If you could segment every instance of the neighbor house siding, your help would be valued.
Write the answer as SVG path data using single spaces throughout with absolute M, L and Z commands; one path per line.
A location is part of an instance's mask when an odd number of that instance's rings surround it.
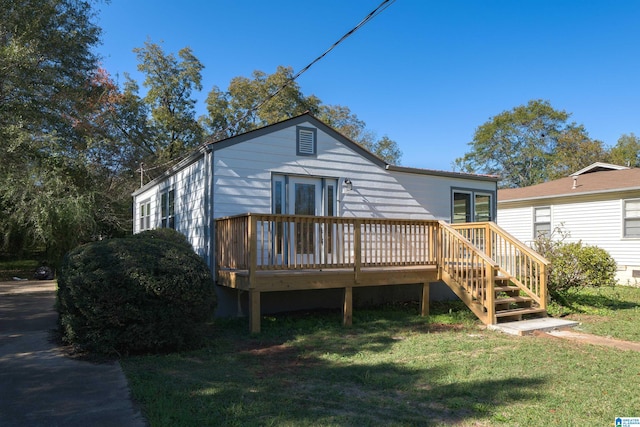
M 633 270 L 640 272 L 640 239 L 629 239 L 623 237 L 622 224 L 622 200 L 616 194 L 603 195 L 595 195 L 572 198 L 558 198 L 545 200 L 536 200 L 536 206 L 551 206 L 551 227 L 562 231 L 562 233 L 556 232 L 554 238 L 560 238 L 563 234 L 565 242 L 581 242 L 588 245 L 597 246 L 607 251 L 615 260 L 618 265 L 618 279 L 623 283 L 638 283 L 637 278 L 632 278 Z M 505 207 L 499 204 L 498 213 L 498 225 L 519 239 L 526 242 L 532 242 L 533 238 L 532 234 L 533 226 L 533 206 Z M 522 204 L 527 203 L 526 201 L 506 203 L 507 205 Z
M 506 208 L 502 208 L 498 204 L 497 224 L 511 234 L 516 238 L 521 241 L 531 245 L 534 239 L 533 236 L 533 208 L 528 206 L 526 207 Z M 553 212 L 552 214 L 552 222 L 553 220 Z

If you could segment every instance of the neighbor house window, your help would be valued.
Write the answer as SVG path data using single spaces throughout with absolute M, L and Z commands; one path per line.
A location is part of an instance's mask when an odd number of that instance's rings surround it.
M 296 130 L 296 139 L 297 155 L 304 156 L 309 156 L 316 155 L 317 149 L 317 143 L 316 139 L 317 135 L 317 131 L 315 128 L 297 127 Z
M 538 207 L 534 209 L 534 238 L 536 239 L 539 237 L 550 237 L 551 233 L 551 207 Z
M 151 219 L 150 208 L 151 204 L 150 200 L 146 200 L 141 202 L 139 206 L 139 227 L 140 231 L 149 230 L 151 227 Z
M 624 222 L 623 227 L 623 236 L 626 238 L 640 238 L 640 199 L 636 199 L 634 200 L 625 200 L 623 212 L 624 216 L 623 221 Z
M 491 221 L 493 217 L 492 213 L 494 212 L 493 205 L 494 196 L 491 193 L 477 192 L 473 190 L 454 190 L 452 197 L 452 223 L 478 222 Z
M 165 191 L 161 194 L 161 227 L 175 229 L 175 190 L 172 189 Z

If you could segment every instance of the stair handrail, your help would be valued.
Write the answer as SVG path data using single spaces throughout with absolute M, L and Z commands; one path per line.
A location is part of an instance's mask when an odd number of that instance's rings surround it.
M 444 271 L 460 285 L 475 299 L 479 301 L 486 311 L 486 316 L 485 323 L 494 323 L 495 312 L 494 297 L 495 275 L 499 268 L 498 263 L 473 244 L 470 240 L 465 237 L 450 225 L 444 221 L 439 221 L 440 228 L 442 233 L 439 244 L 439 266 Z M 445 251 L 452 248 L 445 248 L 445 235 L 449 233 L 449 238 L 454 238 L 464 246 L 464 249 L 470 251 L 477 262 L 483 265 L 471 265 L 469 269 L 459 268 L 455 268 L 458 263 L 454 262 L 446 262 Z M 484 289 L 474 289 L 471 283 L 475 283 L 479 275 L 484 285 Z M 461 248 L 453 248 L 458 250 Z M 475 313 L 480 317 L 479 313 Z
M 499 226 L 493 222 L 479 222 L 477 223 L 455 224 L 452 227 L 457 230 L 481 230 L 486 234 L 482 237 L 485 239 L 484 246 L 488 251 L 488 255 L 498 263 L 501 271 L 508 275 L 514 283 L 537 302 L 541 308 L 546 309 L 548 297 L 547 284 L 548 267 L 550 262 L 534 250 Z M 499 253 L 500 249 L 496 243 L 499 237 L 514 247 L 520 254 L 529 258 L 532 262 L 519 262 L 516 267 L 513 258 L 516 254 L 505 254 Z M 522 275 L 518 274 L 518 268 L 523 266 L 536 272 L 533 276 L 528 278 L 530 284 L 527 284 L 527 278 L 523 279 Z

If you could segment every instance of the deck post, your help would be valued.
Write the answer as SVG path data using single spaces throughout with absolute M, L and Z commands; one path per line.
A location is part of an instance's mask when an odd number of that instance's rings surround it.
M 254 289 L 250 289 L 249 292 L 249 311 L 250 333 L 260 333 L 261 321 L 260 292 Z
M 362 246 L 361 225 L 361 221 L 355 218 L 354 223 L 354 283 L 360 283 L 360 276 L 362 264 Z
M 421 305 L 420 309 L 421 313 L 421 316 L 428 316 L 429 314 L 430 297 L 429 293 L 430 287 L 430 283 L 425 281 L 422 285 Z
M 343 326 L 352 326 L 353 306 L 353 287 L 345 287 L 344 291 L 343 312 Z

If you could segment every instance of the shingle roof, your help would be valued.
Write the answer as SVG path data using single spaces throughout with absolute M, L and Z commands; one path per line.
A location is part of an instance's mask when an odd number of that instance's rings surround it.
M 618 191 L 636 189 L 640 189 L 640 168 L 632 168 L 634 169 L 610 170 L 587 173 L 577 176 L 576 187 L 574 190 L 574 178 L 572 176 L 536 185 L 513 189 L 502 189 L 498 191 L 498 202 L 549 197 L 570 196 L 580 194 Z

